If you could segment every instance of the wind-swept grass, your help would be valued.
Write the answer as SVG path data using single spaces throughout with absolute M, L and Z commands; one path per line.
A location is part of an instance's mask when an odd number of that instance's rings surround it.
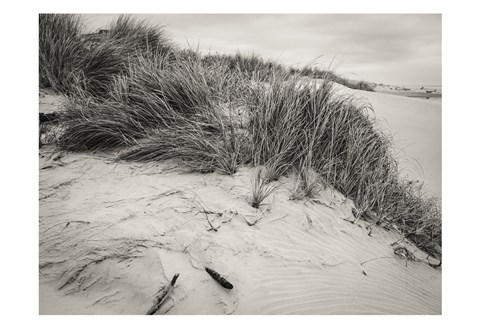
M 227 74 L 221 66 L 213 70 L 207 68 L 199 61 L 187 59 L 166 64 L 163 68 L 152 69 L 149 61 L 138 63 L 122 81 L 123 90 L 116 88 L 113 93 L 117 101 L 125 101 L 140 112 L 139 119 L 146 129 L 151 129 L 144 140 L 140 140 L 136 146 L 123 152 L 119 158 L 127 160 L 152 160 L 177 159 L 193 170 L 203 172 L 211 172 L 215 170 L 228 174 L 235 173 L 240 163 L 241 136 L 236 133 L 237 125 L 230 115 L 232 99 L 228 96 L 236 80 L 236 76 Z
M 85 51 L 80 64 L 81 66 L 74 71 L 73 74 L 75 81 L 70 88 L 69 93 L 78 92 L 78 88 L 95 97 L 106 97 L 112 84 L 116 77 L 124 72 L 127 68 L 129 54 L 120 42 L 108 40 L 101 43 L 94 45 L 89 51 Z
M 240 158 L 236 149 L 231 147 L 231 143 L 227 140 L 221 137 L 214 131 L 222 127 L 210 124 L 211 131 L 197 122 L 184 121 L 175 128 L 170 127 L 157 129 L 152 131 L 149 137 L 139 141 L 137 145 L 128 149 L 120 154 L 118 158 L 124 160 L 148 161 L 157 160 L 155 161 L 172 159 L 181 163 L 193 172 L 208 173 L 216 171 L 226 174 L 232 174 L 236 172 L 239 165 Z
M 147 21 L 134 18 L 128 15 L 121 15 L 111 23 L 107 36 L 108 39 L 115 40 L 120 43 L 131 52 L 138 52 L 143 54 L 150 53 L 166 55 L 173 50 L 173 44 L 167 36 L 165 30 L 161 26 L 149 24 Z
M 112 23 L 108 34 L 93 42 L 83 35 L 83 25 L 78 15 L 62 14 L 39 14 L 39 37 L 40 87 L 51 87 L 58 92 L 68 94 L 82 90 L 95 97 L 105 97 L 110 85 L 117 76 L 124 73 L 131 59 L 139 56 L 168 57 L 173 49 L 172 43 L 166 38 L 165 33 L 161 28 L 149 25 L 145 22 L 122 14 L 117 20 Z
M 213 54 L 210 53 L 203 56 L 201 60 L 208 66 L 215 65 L 220 63 L 228 67 L 229 71 L 241 74 L 246 79 L 254 79 L 263 82 L 269 79 L 272 74 L 285 72 L 285 69 L 282 65 L 271 60 L 266 60 L 259 56 L 253 53 L 247 54 L 236 53 L 235 55 L 228 55 L 215 53 Z
M 209 172 L 216 170 L 228 174 L 234 174 L 241 162 L 242 136 L 237 134 L 238 124 L 231 115 L 231 107 L 235 99 L 229 97 L 230 89 L 238 82 L 235 76 L 226 74 L 221 65 L 214 70 L 208 69 L 199 61 L 187 59 L 170 62 L 159 56 L 156 61 L 149 57 L 139 57 L 131 60 L 125 73 L 115 77 L 108 90 L 108 99 L 96 98 L 87 93 L 71 99 L 64 116 L 65 134 L 60 141 L 61 146 L 71 150 L 98 149 L 110 149 L 118 147 L 130 147 L 119 154 L 119 159 L 130 160 L 155 160 L 176 159 L 194 171 Z
M 83 30 L 83 25 L 78 15 L 64 14 L 39 14 L 39 81 L 40 87 L 46 88 L 50 87 L 59 92 L 65 92 L 69 90 L 70 86 L 73 82 L 72 78 L 72 74 L 79 66 L 82 59 L 83 49 L 83 45 L 81 39 L 81 34 Z
M 319 174 L 323 182 L 338 190 L 354 201 L 359 218 L 368 213 L 374 213 L 383 220 L 398 227 L 418 244 L 430 249 L 432 240 L 441 245 L 438 210 L 434 202 L 428 200 L 410 185 L 405 184 L 401 180 L 391 142 L 391 138 L 379 129 L 372 114 L 370 105 L 355 98 L 336 95 L 329 80 L 313 85 L 306 85 L 302 77 L 281 76 L 277 75 L 271 77 L 269 87 L 264 90 L 258 89 L 252 93 L 249 105 L 253 112 L 250 124 L 250 132 L 252 140 L 251 155 L 255 165 L 267 165 L 271 168 L 267 180 L 272 181 L 289 172 L 300 169 L 307 163 L 310 168 Z

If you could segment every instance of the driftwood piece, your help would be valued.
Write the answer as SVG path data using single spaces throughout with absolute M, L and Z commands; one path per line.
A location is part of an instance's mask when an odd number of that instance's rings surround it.
M 214 270 L 207 267 L 205 267 L 206 272 L 223 287 L 227 289 L 232 289 L 233 287 L 233 285 L 229 282 L 217 272 Z
M 176 273 L 168 285 L 163 287 L 164 288 L 160 291 L 155 299 L 154 305 L 147 311 L 146 315 L 151 315 L 155 314 L 163 303 L 168 297 L 172 291 L 176 281 L 180 274 Z

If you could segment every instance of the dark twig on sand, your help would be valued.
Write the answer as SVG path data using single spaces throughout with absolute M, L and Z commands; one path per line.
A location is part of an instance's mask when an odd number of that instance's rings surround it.
M 168 285 L 163 287 L 158 293 L 157 297 L 155 299 L 154 305 L 147 311 L 146 315 L 151 315 L 155 314 L 163 303 L 169 296 L 172 291 L 176 281 L 180 274 L 176 273 Z
M 214 270 L 207 267 L 205 267 L 206 272 L 223 287 L 227 289 L 232 289 L 233 287 L 233 285 L 229 282 L 217 272 Z

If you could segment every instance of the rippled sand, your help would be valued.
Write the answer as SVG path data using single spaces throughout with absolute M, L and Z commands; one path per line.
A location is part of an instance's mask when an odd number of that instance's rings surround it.
M 352 224 L 351 202 L 338 193 L 328 189 L 323 190 L 314 202 L 288 200 L 293 178 L 281 178 L 279 190 L 257 211 L 246 202 L 250 191 L 250 169 L 243 168 L 233 176 L 213 174 L 186 174 L 170 163 L 147 165 L 135 163 L 112 162 L 108 154 L 77 154 L 57 152 L 50 146 L 40 149 L 40 313 L 111 314 L 145 314 L 153 303 L 155 293 L 177 273 L 181 274 L 171 297 L 160 309 L 159 313 L 178 314 L 441 314 L 441 271 L 428 266 L 425 254 L 408 244 L 404 244 L 419 259 L 415 263 L 395 255 L 391 244 L 401 238 L 396 232 L 374 228 L 370 237 L 365 227 L 368 223 Z M 211 267 L 223 275 L 235 287 L 231 290 L 224 289 L 205 272 L 204 266 Z M 246 221 L 260 219 L 256 225 L 249 226 Z M 211 230 L 207 218 L 217 230 Z

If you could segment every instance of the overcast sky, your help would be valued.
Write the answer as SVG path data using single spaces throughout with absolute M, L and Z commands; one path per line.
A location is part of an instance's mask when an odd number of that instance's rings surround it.
M 410 84 L 441 85 L 441 15 L 406 15 L 402 14 L 386 15 L 382 14 L 374 15 L 361 14 L 353 15 L 312 14 L 304 15 L 261 15 L 221 14 L 217 15 L 193 14 L 168 14 L 156 15 L 132 15 L 146 20 L 154 24 L 164 25 L 170 37 L 180 46 L 199 48 L 203 51 L 234 53 L 238 51 L 245 53 L 255 52 L 265 58 L 270 58 L 289 65 L 303 65 L 314 62 L 323 67 L 331 67 L 338 73 L 352 79 L 363 79 L 374 82 L 403 85 Z M 84 15 L 89 30 L 93 31 L 108 25 L 117 15 L 102 14 L 94 15 Z

